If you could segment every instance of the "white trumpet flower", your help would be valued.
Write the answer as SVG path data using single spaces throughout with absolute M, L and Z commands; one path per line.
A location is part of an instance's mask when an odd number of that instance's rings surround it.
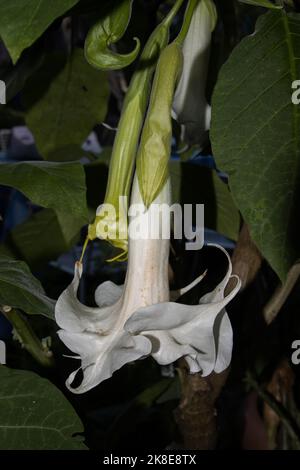
M 183 138 L 189 145 L 202 144 L 205 133 L 210 128 L 211 108 L 207 103 L 205 94 L 210 52 L 211 36 L 216 24 L 217 18 L 217 14 L 215 6 L 212 0 L 199 0 L 195 8 L 187 34 L 182 46 L 183 56 L 183 71 L 174 96 L 173 109 L 176 118 L 182 126 Z
M 76 264 L 73 282 L 61 295 L 57 302 L 55 312 L 56 320 L 61 329 L 58 334 L 63 343 L 81 359 L 81 367 L 71 374 L 65 383 L 73 393 L 84 393 L 107 379 L 125 364 L 151 354 L 159 364 L 169 364 L 181 357 L 185 357 L 192 373 L 201 371 L 205 376 L 212 371 L 221 372 L 229 365 L 232 346 L 232 332 L 230 322 L 224 309 L 225 305 L 234 297 L 240 286 L 239 280 L 231 293 L 225 297 L 224 289 L 231 276 L 231 263 L 228 257 L 229 266 L 227 274 L 219 286 L 213 291 L 200 299 L 200 304 L 196 306 L 188 306 L 169 302 L 168 268 L 169 240 L 162 237 L 161 228 L 162 222 L 161 217 L 157 218 L 157 205 L 170 204 L 170 184 L 169 179 L 163 189 L 147 210 L 142 201 L 137 177 L 135 178 L 132 197 L 132 204 L 138 204 L 144 209 L 141 214 L 130 217 L 142 227 L 147 226 L 149 237 L 131 237 L 129 230 L 129 253 L 127 273 L 124 286 L 118 286 L 110 282 L 105 282 L 96 289 L 95 298 L 98 307 L 94 308 L 83 305 L 77 298 L 77 292 L 82 270 L 81 262 Z M 82 383 L 76 388 L 71 387 L 77 373 L 81 369 L 83 373 Z M 188 287 L 179 291 L 176 295 L 180 296 L 202 279 L 202 275 Z M 158 238 L 152 240 L 150 236 L 154 228 Z
M 66 383 L 67 387 L 76 394 L 86 392 L 108 378 L 117 370 L 127 363 L 138 359 L 150 354 L 152 346 L 151 341 L 144 335 L 132 335 L 124 330 L 124 325 L 128 319 L 136 310 L 145 306 L 167 301 L 169 296 L 168 279 L 168 264 L 169 240 L 157 239 L 129 239 L 128 269 L 124 286 L 118 286 L 110 282 L 105 282 L 98 287 L 95 293 L 96 308 L 86 307 L 77 298 L 77 292 L 82 271 L 82 263 L 76 263 L 74 279 L 70 286 L 62 293 L 57 302 L 55 312 L 56 320 L 61 329 L 58 333 L 59 337 L 70 350 L 77 354 L 81 362 L 81 367 L 70 375 Z M 144 213 L 133 218 L 139 218 L 140 227 L 147 225 L 150 234 L 156 221 L 153 215 L 154 204 L 159 204 L 163 202 L 170 202 L 170 185 L 169 180 L 151 207 L 147 211 L 144 206 Z M 133 190 L 132 203 L 137 204 L 143 204 L 136 177 Z M 76 388 L 70 387 L 79 369 L 83 371 L 83 380 L 80 386 Z

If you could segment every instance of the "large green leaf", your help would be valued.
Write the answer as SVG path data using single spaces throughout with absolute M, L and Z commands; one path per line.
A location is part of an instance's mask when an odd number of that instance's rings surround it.
M 77 240 L 82 224 L 82 219 L 74 218 L 72 214 L 66 213 L 63 214 L 57 213 L 51 209 L 43 209 L 30 217 L 29 219 L 12 230 L 10 237 L 13 246 L 31 268 L 36 268 L 42 263 L 50 260 L 54 260 L 61 254 L 69 250 Z
M 54 306 L 55 302 L 47 297 L 39 281 L 33 276 L 28 267 L 24 262 L 15 260 L 5 256 L 0 256 L 0 305 L 7 305 L 12 307 L 21 309 L 29 314 L 40 314 L 53 319 L 54 313 Z
M 83 426 L 74 409 L 61 392 L 50 382 L 29 371 L 13 370 L 0 365 L 0 449 L 5 450 L 82 450 L 86 449 L 81 437 L 73 436 L 83 432 Z
M 255 34 L 246 38 L 236 47 L 228 61 L 221 70 L 212 103 L 212 125 L 211 136 L 214 153 L 218 166 L 229 174 L 229 183 L 236 203 L 250 227 L 253 239 L 282 280 L 290 267 L 300 255 L 299 237 L 297 231 L 300 197 L 300 174 L 299 170 L 300 156 L 300 131 L 299 106 L 294 105 L 291 100 L 292 82 L 300 77 L 300 16 L 296 14 L 287 14 L 282 11 L 271 11 L 259 18 Z
M 83 224 L 87 216 L 85 176 L 83 166 L 77 162 L 67 162 L 63 163 L 32 161 L 33 162 L 6 163 L 0 165 L 0 184 L 14 187 L 23 193 L 36 204 L 64 213 L 69 212 L 74 217 L 83 217 Z
M 46 57 L 44 66 L 37 72 L 28 86 L 25 96 L 25 104 L 28 109 L 26 121 L 34 135 L 38 149 L 45 160 L 70 160 L 69 148 L 81 146 L 96 124 L 101 123 L 106 115 L 109 90 L 106 73 L 95 69 L 88 64 L 81 49 L 75 49 L 69 59 L 52 80 L 45 91 L 44 80 L 50 68 L 57 68 L 57 64 L 62 59 L 56 55 Z
M 214 194 L 215 200 L 215 224 L 211 224 L 211 228 L 233 240 L 237 240 L 240 227 L 240 215 L 238 210 L 233 201 L 232 196 L 229 190 L 228 185 L 221 180 L 216 171 L 212 171 L 210 176 L 206 180 L 206 184 L 209 184 L 212 193 L 207 193 L 206 197 L 210 194 Z M 205 205 L 205 214 L 208 215 L 209 207 L 213 202 L 213 196 Z M 203 192 L 203 201 L 206 195 Z
M 32 45 L 56 18 L 64 14 L 69 9 L 76 4 L 80 0 L 0 0 L 0 34 L 8 49 L 14 63 L 18 60 L 23 50 Z

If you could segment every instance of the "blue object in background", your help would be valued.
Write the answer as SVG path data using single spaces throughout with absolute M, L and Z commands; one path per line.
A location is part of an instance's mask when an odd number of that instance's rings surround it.
M 2 313 L 0 313 L 0 340 L 4 340 L 4 341 L 10 338 L 12 334 L 12 326 Z
M 216 167 L 214 159 L 212 155 L 201 155 L 201 153 L 197 152 L 195 152 L 188 161 L 190 163 L 198 165 L 204 167 L 212 169 L 216 169 Z
M 205 228 L 204 231 L 204 235 L 205 245 L 212 244 L 216 244 L 220 245 L 227 250 L 233 250 L 235 247 L 236 243 L 223 235 L 211 229 Z

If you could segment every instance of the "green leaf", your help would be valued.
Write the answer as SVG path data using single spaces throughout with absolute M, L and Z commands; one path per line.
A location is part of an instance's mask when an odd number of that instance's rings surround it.
M 47 297 L 39 281 L 34 277 L 25 263 L 21 261 L 17 261 L 5 256 L 0 256 L 0 305 L 5 305 L 21 309 L 28 314 L 40 314 L 53 319 L 54 315 L 54 308 L 55 302 Z
M 101 15 L 101 19 L 93 25 L 88 34 L 85 43 L 85 55 L 88 62 L 97 69 L 104 70 L 115 70 L 123 68 L 131 64 L 137 58 L 140 48 L 140 41 L 135 37 L 136 46 L 132 52 L 125 54 L 120 54 L 108 48 L 123 37 L 131 17 L 132 7 L 133 0 L 122 0 L 108 7 L 106 12 Z
M 71 145 L 67 145 L 59 148 L 50 153 L 47 159 L 47 160 L 57 162 L 67 162 L 74 161 L 72 162 L 82 159 L 87 159 L 89 160 L 93 158 L 93 154 L 89 153 L 82 149 L 80 145 L 76 145 L 72 144 Z
M 276 5 L 270 1 L 268 0 L 238 0 L 242 3 L 263 7 L 271 9 L 281 9 L 284 7 L 281 5 Z
M 263 254 L 280 277 L 284 279 L 290 267 L 300 254 L 297 224 L 300 202 L 299 184 L 300 180 L 299 166 L 300 160 L 300 131 L 299 106 L 293 104 L 291 98 L 293 81 L 298 79 L 300 75 L 299 49 L 300 45 L 300 14 L 287 14 L 283 11 L 266 13 L 258 21 L 255 34 L 246 38 L 236 47 L 231 56 L 220 72 L 212 103 L 212 123 L 211 136 L 214 154 L 220 168 L 229 174 L 229 181 L 235 202 L 249 226 L 254 240 Z
M 109 94 L 108 82 L 106 73 L 93 69 L 85 60 L 83 50 L 75 49 L 67 62 L 61 67 L 62 58 L 55 54 L 46 57 L 44 64 L 32 78 L 25 93 L 24 100 L 27 109 L 26 122 L 33 133 L 37 147 L 44 159 L 49 160 L 70 160 L 69 149 L 75 147 L 80 148 L 94 127 L 105 119 Z M 51 69 L 58 70 L 46 89 L 44 82 Z M 79 150 L 74 158 L 80 158 Z
M 30 217 L 29 219 L 12 230 L 10 236 L 14 247 L 21 256 L 31 268 L 36 268 L 42 263 L 50 260 L 54 260 L 60 255 L 70 249 L 78 239 L 79 233 L 82 226 L 82 219 L 74 218 L 73 215 L 68 213 L 58 214 L 51 209 L 43 209 Z
M 10 369 L 4 366 L 0 366 L 0 449 L 5 450 L 85 450 L 86 448 L 82 441 L 76 434 L 83 432 L 83 426 L 73 407 L 64 396 L 52 383 L 32 372 Z
M 13 0 L 0 0 L 0 34 L 9 52 L 14 63 L 18 60 L 23 50 L 32 45 L 41 35 L 55 19 L 62 15 L 79 1 L 79 0 Z
M 36 204 L 64 213 L 69 212 L 74 217 L 80 217 L 83 219 L 82 226 L 87 217 L 85 176 L 83 167 L 79 162 L 62 163 L 33 161 L 31 162 L 22 162 L 5 164 L 1 164 L 0 169 L 0 184 L 14 187 L 20 191 Z
M 211 227 L 218 232 L 233 240 L 237 240 L 239 232 L 240 226 L 240 215 L 238 210 L 233 200 L 227 184 L 222 181 L 219 177 L 216 171 L 212 171 L 211 177 L 212 187 L 214 192 L 216 204 L 216 216 L 215 227 Z M 207 214 L 208 209 L 205 204 L 206 212 Z

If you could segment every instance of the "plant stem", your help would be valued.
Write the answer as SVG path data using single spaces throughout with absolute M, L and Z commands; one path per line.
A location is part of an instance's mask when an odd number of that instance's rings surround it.
M 285 283 L 278 287 L 265 307 L 263 312 L 266 323 L 269 324 L 276 318 L 279 312 L 294 288 L 299 278 L 300 274 L 300 263 L 298 262 L 294 264 L 288 273 Z
M 4 315 L 12 325 L 19 338 L 22 345 L 31 355 L 38 363 L 44 367 L 54 367 L 54 361 L 52 353 L 48 348 L 44 347 L 40 340 L 36 335 L 26 317 L 20 312 L 10 307 L 5 306 L 0 309 Z
M 241 280 L 242 284 L 241 290 L 243 290 L 254 280 L 260 269 L 263 259 L 261 255 L 256 246 L 251 238 L 250 232 L 248 226 L 244 223 L 243 223 L 235 249 L 232 258 L 233 274 L 238 275 Z M 228 293 L 232 290 L 233 282 L 230 280 L 227 286 L 225 292 Z
M 291 438 L 297 443 L 297 448 L 300 449 L 300 431 L 297 425 L 287 411 L 282 405 L 281 403 L 276 400 L 273 396 L 262 388 L 255 379 L 251 373 L 248 373 L 246 377 L 246 383 L 252 387 L 258 394 L 274 411 L 278 415 L 286 429 Z
M 185 360 L 180 360 L 178 371 L 181 383 L 182 390 L 180 403 L 178 407 L 175 411 L 175 419 L 178 425 L 183 441 L 183 448 L 193 450 L 211 450 L 215 448 L 217 439 L 217 413 L 215 404 L 227 379 L 228 369 L 219 374 L 213 373 L 206 377 L 202 377 L 200 373 L 194 374 L 190 374 Z

